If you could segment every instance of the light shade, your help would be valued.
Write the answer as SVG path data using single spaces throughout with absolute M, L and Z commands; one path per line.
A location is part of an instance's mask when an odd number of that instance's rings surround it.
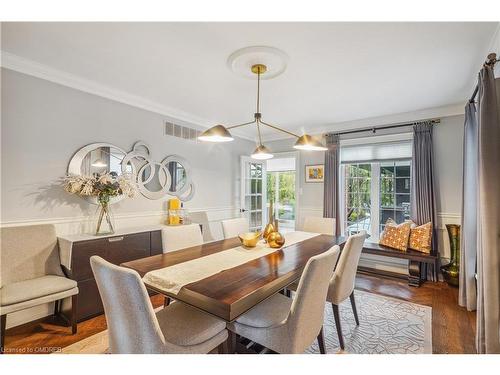
M 268 148 L 263 145 L 259 145 L 254 151 L 251 156 L 251 158 L 259 160 L 264 160 L 273 158 L 274 155 L 272 154 Z
M 101 158 L 97 159 L 91 164 L 91 166 L 99 168 L 102 168 L 107 167 L 107 163 Z
M 306 134 L 305 134 L 298 138 L 298 139 L 293 147 L 296 149 L 302 150 L 317 151 L 326 151 L 327 149 L 320 141 Z
M 199 140 L 209 142 L 226 142 L 233 141 L 234 139 L 226 128 L 222 125 L 216 125 L 204 131 L 198 138 Z

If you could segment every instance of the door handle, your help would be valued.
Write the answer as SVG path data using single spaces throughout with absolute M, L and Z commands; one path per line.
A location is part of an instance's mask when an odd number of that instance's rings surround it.
M 246 209 L 242 208 L 240 209 L 240 213 L 243 213 L 247 211 Z

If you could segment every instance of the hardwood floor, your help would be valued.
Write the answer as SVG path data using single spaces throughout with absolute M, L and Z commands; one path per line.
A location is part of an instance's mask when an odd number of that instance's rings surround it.
M 419 288 L 409 287 L 408 282 L 366 275 L 358 275 L 356 281 L 357 289 L 392 297 L 432 307 L 432 330 L 433 352 L 441 354 L 448 353 L 475 353 L 474 339 L 475 335 L 475 312 L 469 312 L 457 305 L 458 289 L 450 287 L 446 284 L 441 282 L 437 283 L 427 282 Z M 106 329 L 106 321 L 103 314 L 78 324 L 78 333 L 72 336 L 70 327 L 65 326 L 62 320 L 49 317 L 7 330 L 5 341 L 6 352 L 13 353 L 46 353 L 48 348 L 62 348 Z M 152 298 L 153 305 L 157 307 L 163 305 L 163 297 L 157 295 Z

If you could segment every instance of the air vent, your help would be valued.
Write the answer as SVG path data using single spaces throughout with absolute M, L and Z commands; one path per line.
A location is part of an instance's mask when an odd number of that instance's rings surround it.
M 176 124 L 169 122 L 165 122 L 165 133 L 167 136 L 171 136 L 180 138 L 192 141 L 197 141 L 197 138 L 201 132 L 198 130 Z

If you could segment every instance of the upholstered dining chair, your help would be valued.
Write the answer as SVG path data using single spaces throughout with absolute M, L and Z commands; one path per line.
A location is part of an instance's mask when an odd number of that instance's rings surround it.
M 201 245 L 204 243 L 200 225 L 197 223 L 187 225 L 167 226 L 162 227 L 162 247 L 163 253 L 167 253 L 186 248 Z M 168 306 L 171 301 L 170 297 L 165 296 L 164 305 Z
M 342 333 L 339 309 L 340 304 L 349 297 L 351 303 L 356 325 L 360 325 L 356 307 L 354 293 L 355 279 L 361 253 L 366 236 L 366 232 L 364 230 L 357 234 L 350 236 L 343 247 L 341 254 L 330 282 L 326 300 L 332 304 L 332 307 L 340 346 L 343 350 L 345 347 Z M 298 290 L 296 282 L 287 287 L 287 291 L 291 291 Z
M 296 296 L 293 300 L 279 293 L 265 300 L 244 314 L 228 325 L 228 329 L 235 333 L 262 345 L 278 353 L 303 353 L 317 338 L 321 354 L 326 354 L 323 332 L 323 325 L 325 302 L 329 280 L 331 279 L 334 267 L 339 255 L 339 246 L 334 246 L 326 252 L 310 258 L 305 267 L 298 286 Z
M 202 229 L 203 240 L 205 243 L 214 241 L 214 238 L 211 232 L 207 211 L 198 211 L 194 212 L 190 212 L 189 216 L 192 222 L 195 223 L 202 225 L 203 231 Z
M 225 322 L 180 302 L 175 303 L 155 313 L 144 284 L 136 271 L 114 265 L 97 256 L 91 256 L 90 261 L 91 265 L 103 303 L 108 328 L 109 348 L 111 353 L 126 354 L 154 353 L 201 354 L 208 353 L 217 347 L 222 352 L 222 345 L 226 342 L 228 335 Z
M 72 297 L 70 322 L 73 334 L 77 332 L 76 315 L 76 310 L 78 290 L 77 283 L 73 280 L 66 278 L 61 268 L 59 254 L 59 249 L 54 225 L 34 225 L 32 226 L 10 227 L 0 229 L 1 256 L 0 261 L 1 268 L 0 273 L 0 299 L 1 333 L 0 352 L 3 350 L 7 315 L 11 313 L 48 303 L 55 302 L 54 315 L 59 315 L 62 299 Z
M 331 235 L 335 235 L 335 218 L 309 217 L 305 217 L 303 227 L 303 231 L 324 234 Z
M 330 286 L 328 290 L 327 299 L 332 305 L 337 332 L 339 340 L 339 344 L 342 349 L 345 349 L 341 326 L 339 307 L 340 303 L 349 298 L 351 303 L 356 325 L 360 325 L 356 307 L 354 294 L 355 280 L 360 257 L 367 234 L 364 230 L 357 234 L 349 237 L 342 250 L 339 260 L 332 278 L 330 282 Z
M 163 253 L 166 253 L 186 248 L 203 244 L 203 238 L 199 224 L 193 223 L 194 224 L 171 226 L 163 226 L 162 231 L 162 245 Z
M 230 238 L 238 236 L 239 234 L 249 232 L 249 226 L 248 219 L 244 218 L 236 218 L 232 219 L 224 220 L 222 222 L 223 234 L 225 239 Z

